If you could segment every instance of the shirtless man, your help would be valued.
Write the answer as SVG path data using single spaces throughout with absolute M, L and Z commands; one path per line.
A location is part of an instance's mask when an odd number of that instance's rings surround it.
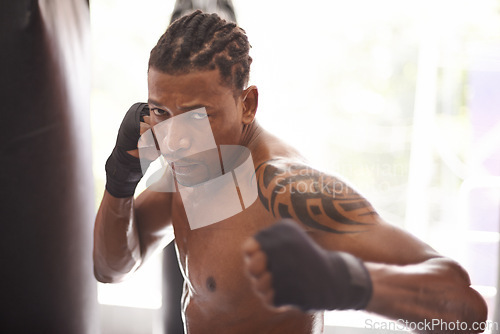
M 264 130 L 255 120 L 258 102 L 258 89 L 247 85 L 251 61 L 248 41 L 244 31 L 234 24 L 223 21 L 215 14 L 208 15 L 198 11 L 173 22 L 151 52 L 148 75 L 148 109 L 138 104 L 129 110 L 120 128 L 116 146 L 106 164 L 107 178 L 106 190 L 95 221 L 94 260 L 95 274 L 98 281 L 110 283 L 122 281 L 141 266 L 155 251 L 164 247 L 168 226 L 173 225 L 179 262 L 185 281 L 182 303 L 185 331 L 190 334 L 209 333 L 262 334 L 269 333 L 306 334 L 322 332 L 322 309 L 364 309 L 394 319 L 421 321 L 425 319 L 472 323 L 486 320 L 486 305 L 480 295 L 470 287 L 469 275 L 456 263 L 439 255 L 427 245 L 401 230 L 384 222 L 367 201 L 343 180 L 310 168 L 295 150 Z M 199 185 L 222 176 L 211 168 L 216 164 L 204 155 L 189 155 L 200 143 L 193 139 L 194 131 L 172 124 L 164 134 L 156 128 L 194 111 L 191 117 L 197 121 L 207 120 L 219 152 L 224 146 L 233 145 L 247 148 L 253 161 L 258 198 L 234 215 L 201 227 L 193 225 L 188 217 L 187 200 Z M 134 199 L 135 188 L 142 176 L 136 143 L 151 127 L 161 151 L 172 166 L 160 181 L 170 191 L 148 188 Z M 305 270 L 296 271 L 291 280 L 280 268 L 286 271 L 287 253 Z M 226 202 L 213 204 L 207 214 L 225 209 Z M 241 161 L 222 162 L 227 172 L 238 166 Z M 294 223 L 276 223 L 283 218 L 293 218 Z M 336 270 L 324 271 L 331 264 Z M 289 289 L 279 290 L 282 282 Z M 277 267 L 267 266 L 273 260 Z M 334 300 L 340 293 L 342 301 Z M 289 234 L 290 240 L 281 240 Z M 293 297 L 295 287 L 298 297 Z

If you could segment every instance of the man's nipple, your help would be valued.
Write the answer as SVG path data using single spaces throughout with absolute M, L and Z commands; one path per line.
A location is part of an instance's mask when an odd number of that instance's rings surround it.
M 211 276 L 209 276 L 206 281 L 206 285 L 209 291 L 214 292 L 216 291 L 216 283 L 215 279 Z

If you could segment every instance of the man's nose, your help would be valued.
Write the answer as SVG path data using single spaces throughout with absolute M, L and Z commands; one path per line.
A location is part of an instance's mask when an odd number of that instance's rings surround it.
M 191 146 L 191 140 L 189 137 L 189 132 L 187 128 L 181 124 L 184 122 L 172 122 L 168 128 L 163 139 L 163 146 L 166 151 L 165 153 L 168 155 L 176 154 L 175 155 L 181 154 L 184 152 L 188 151 Z

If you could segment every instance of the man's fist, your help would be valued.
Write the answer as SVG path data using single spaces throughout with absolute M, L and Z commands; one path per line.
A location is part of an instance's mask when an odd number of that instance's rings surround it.
M 106 186 L 106 190 L 115 197 L 121 198 L 133 196 L 137 185 L 141 179 L 143 175 L 142 169 L 149 164 L 143 162 L 143 168 L 141 168 L 138 151 L 138 142 L 141 135 L 150 128 L 149 124 L 149 106 L 145 103 L 135 103 L 126 113 L 120 126 L 117 138 L 116 145 L 106 163 L 105 167 L 107 179 Z
M 243 248 L 245 256 L 247 270 L 255 290 L 268 305 L 277 307 L 291 305 L 304 310 L 364 309 L 372 296 L 372 283 L 367 269 L 361 260 L 348 253 L 333 251 L 328 251 L 321 248 L 292 220 L 283 220 L 261 231 L 245 243 Z

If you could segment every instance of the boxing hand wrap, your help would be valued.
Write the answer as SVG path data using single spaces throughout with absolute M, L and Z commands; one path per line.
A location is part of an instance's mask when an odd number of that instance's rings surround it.
M 370 300 L 372 293 L 372 283 L 367 269 L 362 261 L 351 254 L 335 251 L 327 251 L 322 249 L 294 222 L 290 220 L 283 220 L 266 229 L 259 232 L 254 238 L 260 243 L 261 248 L 267 255 L 267 265 L 272 277 L 274 293 L 274 306 L 295 305 L 304 311 L 317 310 L 364 309 Z
M 149 115 L 149 109 L 147 103 L 136 103 L 128 110 L 120 126 L 117 138 L 116 145 L 107 161 L 105 166 L 106 174 L 106 190 L 115 197 L 121 198 L 133 196 L 137 185 L 143 176 L 140 159 L 130 155 L 127 151 L 138 149 L 137 148 L 138 141 L 140 137 L 140 123 L 145 115 Z M 143 163 L 143 167 L 147 167 L 150 162 Z

